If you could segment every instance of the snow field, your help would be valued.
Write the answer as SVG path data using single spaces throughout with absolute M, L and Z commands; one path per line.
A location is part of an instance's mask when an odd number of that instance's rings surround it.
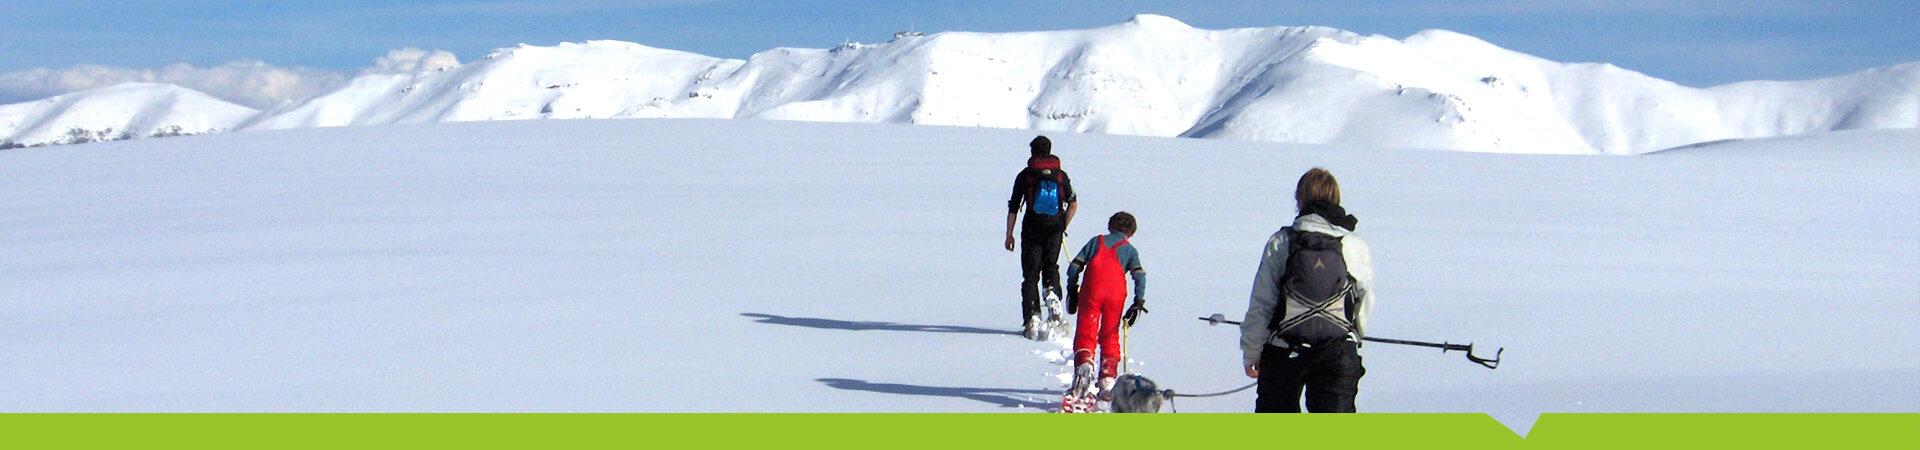
M 431 124 L 271 131 L 0 151 L 0 239 L 12 256 L 0 260 L 0 412 L 184 411 L 623 411 L 964 412 L 1039 411 L 1058 403 L 1061 345 L 1018 338 L 1017 256 L 1000 248 L 1005 199 L 1034 132 L 1002 129 L 721 120 L 585 120 Z M 1151 311 L 1129 334 L 1133 369 L 1180 393 L 1216 392 L 1245 385 L 1233 328 L 1208 326 L 1195 317 L 1242 314 L 1261 242 L 1291 219 L 1291 185 L 1310 166 L 1331 169 L 1376 256 L 1379 302 L 1370 325 L 1380 337 L 1474 343 L 1508 350 L 1499 371 L 1431 350 L 1368 344 L 1359 408 L 1371 412 L 1483 412 L 1524 431 L 1540 412 L 1913 411 L 1920 372 L 1919 300 L 1920 222 L 1920 132 L 1892 129 L 1725 143 L 1626 158 L 1499 154 L 1051 133 L 1082 202 L 1065 247 L 1076 249 L 1118 209 L 1136 214 Z M 1178 400 L 1181 412 L 1250 411 L 1251 392 L 1219 398 Z

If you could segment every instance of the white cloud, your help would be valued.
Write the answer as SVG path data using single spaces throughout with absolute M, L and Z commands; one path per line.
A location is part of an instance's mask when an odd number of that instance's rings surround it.
M 229 62 L 215 67 L 198 67 L 180 62 L 155 69 L 88 65 L 56 70 L 43 68 L 0 74 L 0 102 L 8 103 L 33 100 L 68 93 L 126 83 L 169 83 L 206 93 L 217 98 L 255 108 L 264 108 L 289 100 L 302 98 L 343 84 L 347 77 L 337 72 L 303 68 L 282 68 L 258 61 L 245 60 Z
M 341 86 L 351 77 L 349 73 L 298 67 L 280 67 L 256 60 L 241 60 L 210 67 L 199 67 L 181 62 L 158 68 L 135 68 L 89 65 L 58 69 L 38 68 L 0 74 L 0 104 L 31 101 L 63 94 L 126 83 L 169 83 L 199 91 L 230 102 L 261 109 L 304 98 Z M 391 51 L 376 60 L 373 66 L 360 70 L 355 75 L 378 74 L 414 74 L 458 66 L 459 62 L 452 53 L 439 50 L 428 51 L 415 48 L 405 48 Z
M 460 64 L 454 54 L 443 50 L 428 51 L 416 48 L 408 48 L 391 50 L 385 55 L 377 59 L 375 65 L 362 70 L 361 74 L 415 74 L 440 70 L 456 67 Z

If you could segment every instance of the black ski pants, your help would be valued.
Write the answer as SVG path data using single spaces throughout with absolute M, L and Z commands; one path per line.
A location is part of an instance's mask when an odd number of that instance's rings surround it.
M 1255 413 L 1301 413 L 1301 397 L 1304 389 L 1306 410 L 1315 413 L 1356 413 L 1355 403 L 1358 381 L 1366 373 L 1355 342 L 1343 340 L 1294 355 L 1289 349 L 1268 345 L 1262 349 Z
M 1023 322 L 1039 315 L 1042 296 L 1040 284 L 1044 281 L 1046 289 L 1059 294 L 1061 287 L 1058 261 L 1063 238 L 1064 230 L 1056 226 L 1035 225 L 1022 227 L 1020 250 L 1022 274 L 1021 296 L 1022 300 Z M 1030 217 L 1026 220 L 1034 220 Z

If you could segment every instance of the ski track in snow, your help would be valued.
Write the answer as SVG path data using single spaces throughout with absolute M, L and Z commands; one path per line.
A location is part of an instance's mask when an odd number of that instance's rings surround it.
M 1052 366 L 1052 371 L 1042 374 L 1042 378 L 1053 382 L 1055 388 L 1062 392 L 1072 385 L 1073 371 L 1071 353 L 1072 349 L 1071 334 L 1065 336 L 1055 337 L 1046 341 L 1035 343 L 1040 347 L 1031 352 Z M 1060 400 L 1059 395 L 1055 395 L 1050 398 L 1036 398 L 1031 400 L 1042 402 L 1049 402 L 1057 405 Z M 1058 407 L 1047 409 L 1047 412 L 1058 412 Z

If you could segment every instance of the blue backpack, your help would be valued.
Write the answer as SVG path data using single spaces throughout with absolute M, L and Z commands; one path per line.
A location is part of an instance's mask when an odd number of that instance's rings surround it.
M 1028 169 L 1038 171 L 1033 174 L 1031 192 L 1028 198 L 1030 215 L 1036 214 L 1050 221 L 1062 218 L 1063 204 L 1064 175 L 1061 171 L 1059 159 L 1051 156 L 1041 156 L 1028 159 Z
M 1059 182 L 1055 179 L 1044 179 L 1035 183 L 1034 193 L 1032 197 L 1032 212 L 1048 216 L 1060 215 L 1061 211 L 1061 188 Z

